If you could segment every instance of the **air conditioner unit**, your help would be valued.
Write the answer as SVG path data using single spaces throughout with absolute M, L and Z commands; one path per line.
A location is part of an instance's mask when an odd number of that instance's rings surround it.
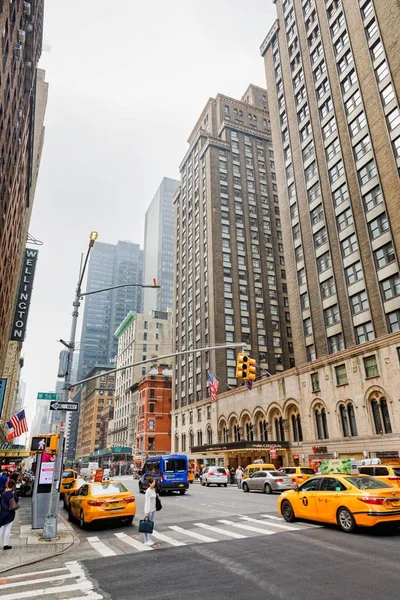
M 14 57 L 18 59 L 21 58 L 22 54 L 22 45 L 20 44 L 15 44 L 13 54 L 14 52 Z
M 24 1 L 24 14 L 27 15 L 31 15 L 31 4 L 28 2 Z
M 18 33 L 19 38 L 19 42 L 21 43 L 25 43 L 25 39 L 26 35 L 24 30 L 19 30 L 19 35 Z

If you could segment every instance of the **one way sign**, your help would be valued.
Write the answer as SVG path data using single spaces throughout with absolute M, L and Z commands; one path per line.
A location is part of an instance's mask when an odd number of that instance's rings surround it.
M 71 402 L 65 403 L 57 401 L 51 401 L 50 404 L 50 410 L 55 411 L 77 411 L 79 406 L 79 405 L 80 404 Z

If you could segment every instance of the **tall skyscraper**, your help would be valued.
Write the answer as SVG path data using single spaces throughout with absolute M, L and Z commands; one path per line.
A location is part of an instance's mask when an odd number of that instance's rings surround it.
M 400 148 L 399 74 L 400 58 L 397 41 L 400 18 L 400 3 L 396 0 L 276 0 L 278 19 L 262 44 L 261 51 L 265 61 L 283 230 L 296 365 L 400 330 L 400 280 L 398 259 L 400 251 L 400 221 L 398 215 Z
M 179 186 L 179 181 L 164 177 L 155 195 L 146 212 L 145 219 L 144 254 L 144 270 L 143 281 L 150 284 L 155 277 L 161 287 L 157 290 L 143 289 L 143 312 L 146 316 L 154 310 L 159 311 L 166 311 L 173 308 L 174 251 L 174 214 L 173 197 Z
M 223 344 L 227 342 L 247 342 L 250 353 L 265 372 L 274 373 L 294 365 L 282 240 L 274 157 L 270 136 L 270 126 L 266 91 L 251 84 L 240 101 L 220 94 L 208 101 L 188 140 L 189 148 L 181 164 L 181 187 L 175 195 L 176 214 L 175 317 L 176 322 L 175 341 L 178 348 L 187 349 L 199 346 Z M 205 399 L 209 394 L 206 369 L 210 369 L 220 380 L 220 391 L 237 384 L 235 369 L 236 352 L 233 348 L 219 351 L 178 357 L 175 370 L 175 409 Z
M 118 341 L 114 334 L 116 330 L 130 311 L 141 312 L 141 287 L 124 287 L 119 289 L 92 295 L 85 298 L 78 373 L 78 378 L 82 379 L 95 364 L 111 365 L 115 362 L 118 346 Z M 116 245 L 99 242 L 95 243 L 89 261 L 86 292 L 129 283 L 142 283 L 143 267 L 143 252 L 137 244 L 120 240 Z
M 2 55 L 0 129 L 0 376 L 4 368 L 21 269 L 23 254 L 25 249 L 40 155 L 37 151 L 38 133 L 42 131 L 44 110 L 42 115 L 36 111 L 36 104 L 43 82 L 37 68 L 42 46 L 43 11 L 44 4 L 43 0 L 31 0 L 27 2 L 0 2 L 0 28 L 2 32 Z

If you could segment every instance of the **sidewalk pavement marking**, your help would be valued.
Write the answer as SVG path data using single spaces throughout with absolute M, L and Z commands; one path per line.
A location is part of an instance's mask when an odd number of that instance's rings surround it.
M 187 530 L 178 526 L 169 526 L 169 528 L 180 533 L 182 533 L 190 537 L 192 537 L 204 542 L 213 542 L 217 541 L 216 539 L 202 535 L 202 534 Z
M 117 532 L 119 533 L 114 533 L 115 536 L 120 539 L 125 543 L 131 546 L 139 551 L 144 551 L 153 550 L 153 548 L 142 543 L 128 535 L 122 532 Z
M 67 592 L 78 591 L 82 592 L 87 591 L 89 592 L 92 591 L 93 587 L 92 583 L 88 580 L 84 580 L 74 584 L 62 586 L 54 587 L 43 588 L 34 590 L 25 590 L 20 592 L 2 595 L 2 600 L 25 600 L 29 598 L 32 598 L 45 596 L 45 594 L 62 594 Z
M 240 524 L 242 523 L 237 523 L 227 520 L 219 520 L 219 522 L 228 525 L 252 532 L 259 533 L 266 535 L 272 535 L 276 533 L 278 533 L 273 531 L 268 531 L 248 525 Z
M 47 574 L 55 572 L 66 571 L 70 570 L 66 567 L 59 567 L 61 568 L 57 568 L 40 571 L 36 571 L 31 574 L 38 575 Z M 0 577 L 0 583 L 6 583 L 11 580 L 17 579 L 24 578 L 26 577 L 26 573 L 22 573 L 22 574 L 10 576 Z
M 265 514 L 259 515 L 264 518 L 275 519 L 282 521 L 284 521 L 285 520 L 281 517 L 278 517 Z M 323 526 L 319 525 L 310 523 L 301 523 L 304 527 L 308 527 L 313 528 L 311 527 L 320 528 Z
M 248 536 L 237 533 L 236 532 L 226 531 L 218 527 L 213 526 L 199 522 L 198 523 L 194 523 L 195 526 L 201 527 L 220 534 L 237 539 L 243 539 L 247 537 L 249 537 Z
M 299 527 L 291 526 L 283 524 L 273 522 L 271 523 L 263 521 L 259 519 L 252 518 L 245 515 L 241 516 L 240 514 L 239 518 L 243 520 L 260 524 L 267 526 L 273 527 L 290 531 L 299 531 L 302 529 Z
M 157 532 L 153 530 L 152 536 L 160 540 L 170 544 L 174 546 L 183 546 L 187 545 L 183 542 L 180 542 L 172 538 L 161 533 Z
M 70 573 L 65 574 L 47 577 L 31 580 L 33 584 L 55 581 L 61 581 L 65 579 L 75 577 L 75 575 Z M 26 579 L 25 581 L 13 582 L 12 583 L 0 584 L 0 591 L 7 588 L 14 588 L 20 586 L 26 585 Z
M 100 540 L 97 536 L 92 536 L 94 537 L 88 537 L 86 538 L 87 540 L 96 551 L 104 557 L 117 555 L 116 554 L 116 552 L 115 552 L 109 548 L 102 542 Z

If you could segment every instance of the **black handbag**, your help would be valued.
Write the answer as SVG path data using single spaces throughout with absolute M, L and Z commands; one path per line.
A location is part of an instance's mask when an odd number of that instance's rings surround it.
M 160 499 L 158 495 L 156 497 L 156 511 L 160 511 L 162 508 L 162 504 Z
M 139 521 L 139 532 L 142 533 L 152 534 L 153 532 L 154 526 L 154 522 L 146 518 Z

